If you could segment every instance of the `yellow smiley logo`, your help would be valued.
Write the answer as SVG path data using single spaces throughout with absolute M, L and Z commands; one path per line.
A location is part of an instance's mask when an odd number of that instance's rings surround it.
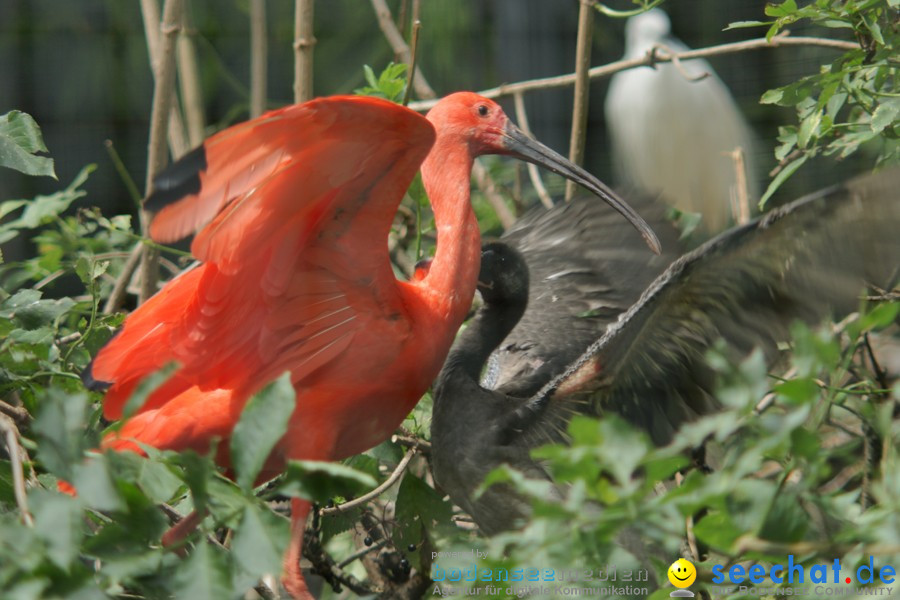
M 668 568 L 668 578 L 671 584 L 678 588 L 686 588 L 693 584 L 696 578 L 696 569 L 691 562 L 683 558 L 679 558 Z

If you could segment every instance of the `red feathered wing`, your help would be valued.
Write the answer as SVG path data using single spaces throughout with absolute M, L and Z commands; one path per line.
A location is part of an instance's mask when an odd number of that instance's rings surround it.
M 98 354 L 92 366 L 94 379 L 113 383 L 103 408 L 107 419 L 120 419 L 126 400 L 140 379 L 174 361 L 181 366 L 175 375 L 143 404 L 133 429 L 146 430 L 152 413 L 176 398 L 191 410 L 169 406 L 166 419 L 208 419 L 209 427 L 194 422 L 183 435 L 202 439 L 233 423 L 247 396 L 288 369 L 296 387 L 313 386 L 320 370 L 352 347 L 384 342 L 381 353 L 399 352 L 411 325 L 386 253 L 386 238 L 398 204 L 434 140 L 434 130 L 422 116 L 397 105 L 373 98 L 341 97 L 318 100 L 274 111 L 215 135 L 204 144 L 205 168 L 199 172 L 199 190 L 162 207 L 150 228 L 154 239 L 172 241 L 200 228 L 191 249 L 204 264 L 175 278 L 127 319 L 121 332 Z M 158 444 L 164 447 L 191 446 L 191 440 Z M 159 433 L 138 438 L 153 445 Z M 166 429 L 158 419 L 153 428 Z

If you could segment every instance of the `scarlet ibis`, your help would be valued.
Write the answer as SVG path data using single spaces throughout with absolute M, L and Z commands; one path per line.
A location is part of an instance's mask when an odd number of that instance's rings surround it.
M 335 460 L 359 453 L 389 437 L 435 378 L 474 293 L 480 250 L 479 229 L 469 202 L 469 178 L 474 157 L 489 153 L 504 154 L 540 164 L 583 185 L 628 218 L 654 249 L 659 243 L 646 223 L 600 181 L 518 130 L 495 102 L 465 91 L 444 98 L 425 118 L 401 106 L 374 98 L 333 97 L 276 110 L 216 134 L 160 176 L 145 206 L 156 213 L 149 232 L 156 241 L 171 242 L 199 230 L 190 248 L 202 265 L 177 277 L 126 319 L 123 330 L 96 356 L 87 378 L 111 383 L 103 404 L 106 419 L 122 419 L 124 404 L 141 379 L 173 361 L 180 367 L 103 446 L 119 450 L 138 450 L 135 441 L 165 449 L 208 451 L 213 440 L 221 440 L 217 461 L 228 469 L 227 441 L 248 397 L 288 369 L 297 394 L 297 404 L 286 433 L 268 458 L 260 479 L 275 477 L 289 459 Z M 420 164 L 425 187 L 432 202 L 439 241 L 430 269 L 411 283 L 395 280 L 385 244 L 395 211 Z M 308 501 L 292 501 L 291 542 L 284 558 L 283 581 L 294 598 L 310 597 L 299 567 Z
M 725 227 L 732 213 L 730 199 L 736 192 L 737 181 L 733 161 L 727 154 L 739 147 L 743 148 L 746 165 L 749 204 L 757 197 L 752 132 L 727 88 L 707 61 L 697 59 L 681 62 L 681 71 L 671 62 L 622 71 L 612 77 L 605 103 L 606 120 L 609 128 L 616 171 L 620 181 L 650 194 L 661 194 L 667 201 L 683 211 L 703 214 L 703 224 L 708 231 L 719 232 Z M 627 20 L 625 59 L 643 58 L 654 46 L 663 45 L 673 52 L 683 52 L 690 49 L 671 35 L 669 17 L 660 9 L 653 9 Z
M 666 445 L 681 424 L 716 409 L 714 377 L 705 360 L 705 351 L 721 337 L 737 358 L 760 346 L 771 358 L 794 318 L 814 322 L 830 310 L 849 311 L 859 306 L 859 293 L 867 282 L 886 287 L 897 281 L 900 258 L 900 204 L 896 200 L 900 170 L 855 180 L 799 200 L 746 225 L 732 229 L 673 262 L 641 292 L 625 289 L 620 297 L 636 300 L 630 307 L 615 302 L 601 303 L 615 277 L 623 247 L 606 243 L 601 233 L 592 239 L 580 234 L 575 210 L 559 206 L 510 230 L 507 240 L 519 250 L 486 248 L 479 285 L 486 304 L 460 335 L 435 386 L 432 430 L 432 456 L 435 480 L 488 533 L 512 528 L 529 512 L 526 502 L 504 486 L 492 486 L 476 500 L 473 494 L 487 473 L 504 462 L 536 478 L 549 477 L 540 464 L 530 456 L 530 449 L 546 443 L 566 441 L 566 425 L 573 414 L 617 413 L 649 434 L 655 444 Z M 600 306 L 603 317 L 594 325 L 594 341 L 587 348 L 580 344 L 586 305 Z M 585 270 L 572 261 L 586 252 L 593 253 L 593 264 Z M 490 354 L 485 386 L 477 378 Z M 571 341 L 577 347 L 562 356 L 556 351 Z M 549 240 L 536 248 L 533 242 L 546 236 Z

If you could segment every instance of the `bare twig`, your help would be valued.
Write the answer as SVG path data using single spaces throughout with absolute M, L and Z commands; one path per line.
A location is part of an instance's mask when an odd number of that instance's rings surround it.
M 104 143 L 107 152 L 115 168 L 117 173 L 122 180 L 129 194 L 129 196 L 138 208 L 140 207 L 141 195 L 134 180 L 128 172 L 120 156 L 116 150 L 111 140 L 107 139 Z
M 158 0 L 141 0 L 141 7 L 151 67 L 155 78 L 160 52 L 160 14 Z M 181 113 L 176 110 L 171 110 L 166 132 L 172 153 L 178 157 L 189 149 L 186 133 Z
M 250 7 L 250 118 L 257 117 L 265 111 L 267 91 L 267 33 L 266 10 L 266 0 L 251 0 Z
M 182 20 L 182 30 L 178 38 L 177 47 L 177 55 L 178 73 L 182 103 L 188 136 L 188 147 L 193 148 L 199 146 L 205 137 L 205 119 L 199 71 L 193 35 L 187 35 L 190 30 L 189 14 L 185 10 Z M 184 152 L 176 152 L 173 148 L 173 158 L 177 158 Z
M 394 53 L 403 63 L 411 64 L 411 50 L 405 41 L 401 32 L 394 22 L 389 8 L 385 0 L 370 0 L 375 11 L 379 26 Z M 414 74 L 410 72 L 410 77 L 417 95 L 421 98 L 435 98 L 436 94 L 418 67 Z
M 364 504 L 370 500 L 378 496 L 397 482 L 406 469 L 410 461 L 418 452 L 418 448 L 413 447 L 406 454 L 391 474 L 382 484 L 360 497 L 333 507 L 320 509 L 319 516 L 325 516 L 340 513 Z
M 537 193 L 542 204 L 547 208 L 552 208 L 553 202 L 543 183 L 538 167 L 532 163 L 527 163 L 527 168 L 530 180 Z M 524 95 L 520 92 L 514 93 L 514 103 L 516 115 L 516 119 L 520 128 L 530 137 L 534 137 L 530 129 L 524 103 Z
M 31 420 L 31 416 L 27 410 L 21 406 L 16 406 L 0 399 L 0 412 L 13 420 L 17 424 L 23 424 L 28 422 Z
M 421 22 L 416 18 L 413 23 L 412 27 L 411 42 L 411 56 L 408 70 L 409 76 L 409 80 L 404 94 L 403 105 L 407 106 L 411 98 L 411 95 L 415 80 L 417 56 L 417 51 L 419 34 L 421 27 Z M 418 2 L 416 2 L 414 7 L 418 8 Z
M 147 175 L 145 189 L 148 194 L 151 190 L 153 178 L 166 163 L 167 155 L 164 134 L 168 124 L 174 95 L 175 73 L 175 53 L 177 37 L 180 28 L 183 9 L 183 0 L 166 0 L 164 5 L 161 35 L 157 49 L 158 55 L 151 57 L 155 82 L 151 114 L 150 138 L 148 152 Z M 141 257 L 141 279 L 140 302 L 144 302 L 156 292 L 158 276 L 158 252 L 147 247 Z M 146 211 L 142 211 L 142 229 L 146 235 L 152 215 Z M 153 36 L 156 23 L 145 21 L 145 28 L 149 39 Z
M 133 248 L 126 261 L 103 308 L 103 314 L 110 314 L 116 311 L 121 305 L 127 293 L 128 286 L 143 254 L 143 244 L 137 243 Z
M 572 125 L 569 152 L 569 160 L 576 164 L 580 165 L 583 161 L 585 142 L 586 138 L 590 80 L 588 73 L 590 67 L 594 17 L 593 0 L 580 0 L 580 6 L 577 37 L 574 98 Z M 568 202 L 574 195 L 576 188 L 575 182 L 566 181 L 565 198 Z
M 605 65 L 594 67 L 589 70 L 591 80 L 610 76 L 623 70 L 665 62 L 671 62 L 673 57 L 683 60 L 725 55 L 763 48 L 773 48 L 789 46 L 815 46 L 831 48 L 837 50 L 851 50 L 859 48 L 857 43 L 816 37 L 791 37 L 787 35 L 777 35 L 769 42 L 765 38 L 725 44 L 673 54 L 662 53 L 654 55 L 649 54 L 639 58 L 618 61 Z M 478 92 L 488 98 L 497 98 L 509 96 L 519 92 L 558 88 L 572 85 L 576 78 L 575 73 L 557 76 L 537 79 L 503 85 Z M 435 104 L 436 100 L 425 100 L 410 103 L 410 108 L 419 111 L 426 111 Z
M 496 185 L 485 167 L 480 162 L 476 161 L 473 164 L 472 173 L 478 188 L 484 194 L 492 208 L 496 213 L 501 224 L 504 229 L 508 229 L 515 221 L 515 216 L 506 204 L 504 199 L 497 190 Z
M 19 437 L 18 429 L 12 419 L 4 414 L 0 414 L 0 429 L 4 434 L 10 460 L 13 482 L 14 493 L 21 517 L 25 525 L 29 527 L 33 526 L 33 518 L 28 508 L 24 474 L 20 452 Z
M 365 546 L 337 563 L 337 568 L 342 568 L 371 552 L 376 551 L 386 546 L 390 539 L 385 538 L 369 546 Z
M 295 102 L 304 102 L 313 98 L 313 54 L 316 41 L 314 34 L 314 0 L 296 0 L 295 9 L 295 38 L 294 42 L 295 58 L 294 96 Z

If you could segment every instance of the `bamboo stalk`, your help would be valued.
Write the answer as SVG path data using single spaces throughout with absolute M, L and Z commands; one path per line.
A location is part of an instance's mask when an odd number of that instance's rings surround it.
M 177 43 L 177 62 L 181 96 L 188 137 L 188 144 L 191 149 L 200 145 L 205 137 L 205 119 L 201 85 L 194 38 L 188 34 L 190 29 L 189 13 L 185 10 L 182 21 L 182 30 Z M 173 154 L 173 158 L 178 158 L 182 153 Z M 172 114 L 178 114 L 176 110 Z
M 570 139 L 569 158 L 571 162 L 581 166 L 583 161 L 586 136 L 590 81 L 589 73 L 591 58 L 591 48 L 593 32 L 593 0 L 580 0 L 580 6 L 577 37 L 573 118 Z M 576 189 L 576 185 L 567 179 L 565 193 L 566 202 L 572 199 Z
M 140 4 L 148 49 L 148 53 L 151 69 L 155 76 L 159 54 L 160 35 L 159 26 L 161 17 L 157 0 L 141 0 Z M 187 136 L 182 116 L 179 111 L 174 110 L 170 112 L 170 120 L 167 125 L 167 135 L 170 149 L 174 155 L 179 156 L 186 152 L 189 148 Z
M 151 112 L 150 135 L 148 150 L 147 174 L 145 188 L 147 195 L 151 192 L 153 178 L 167 162 L 167 149 L 165 141 L 165 133 L 168 127 L 175 89 L 175 55 L 177 38 L 181 25 L 183 6 L 183 0 L 165 0 L 159 42 L 156 48 L 158 54 L 153 61 L 155 84 Z M 158 276 L 158 252 L 146 246 L 141 259 L 141 282 L 139 302 L 144 302 L 156 292 Z M 146 237 L 152 214 L 141 210 L 142 231 Z M 157 23 L 144 22 L 149 37 L 155 34 L 149 32 L 157 27 Z
M 266 0 L 250 0 L 250 36 L 251 44 L 250 53 L 251 57 L 250 64 L 250 117 L 253 118 L 263 113 L 266 108 L 267 80 L 267 34 L 266 11 Z
M 316 41 L 314 34 L 314 0 L 296 0 L 295 9 L 295 39 L 294 43 L 295 57 L 295 67 L 294 90 L 295 102 L 303 102 L 309 100 L 313 97 L 313 54 Z

